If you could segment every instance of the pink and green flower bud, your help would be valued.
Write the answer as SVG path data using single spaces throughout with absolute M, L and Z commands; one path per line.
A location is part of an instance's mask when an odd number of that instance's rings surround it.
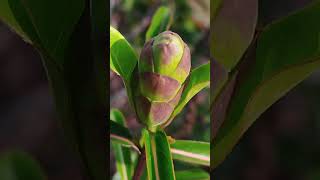
M 141 96 L 138 108 L 139 110 L 139 118 L 142 119 L 143 123 L 149 126 L 153 126 L 162 124 L 168 120 L 178 102 L 179 102 L 183 85 L 189 75 L 191 66 L 190 51 L 187 45 L 183 41 L 178 34 L 169 31 L 165 31 L 147 42 L 141 52 L 140 59 L 138 63 L 139 77 L 139 88 Z

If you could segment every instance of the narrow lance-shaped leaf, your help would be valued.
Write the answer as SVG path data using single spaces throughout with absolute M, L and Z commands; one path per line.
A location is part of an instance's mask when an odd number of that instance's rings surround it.
M 186 81 L 186 83 L 180 99 L 178 104 L 173 112 L 170 117 L 170 120 L 166 122 L 163 126 L 165 127 L 169 124 L 170 124 L 173 119 L 176 115 L 180 113 L 185 106 L 191 99 L 193 97 L 203 89 L 209 86 L 210 84 L 210 63 L 208 63 L 200 66 L 191 71 L 190 75 Z
M 170 151 L 170 146 L 168 142 L 166 134 L 161 130 L 154 133 L 148 131 L 144 129 L 143 131 L 144 135 L 145 149 L 146 157 L 146 161 L 148 177 L 149 180 L 160 180 L 164 179 L 169 180 L 175 180 L 175 176 L 173 163 L 172 158 Z
M 209 180 L 210 178 L 210 174 L 207 172 L 201 169 L 188 169 L 190 170 L 176 171 L 176 179 L 179 180 Z
M 256 62 L 249 71 L 245 78 L 237 89 L 231 103 L 230 109 L 227 118 L 222 126 L 213 142 L 213 169 L 221 163 L 231 151 L 240 138 L 250 126 L 264 111 L 296 85 L 303 80 L 320 67 L 320 43 L 319 39 L 320 29 L 320 24 L 318 23 L 320 16 L 320 3 L 316 2 L 304 9 L 267 27 L 258 40 L 256 55 Z
M 222 0 L 220 6 L 215 18 L 212 19 L 211 24 L 211 30 L 210 49 L 213 57 L 229 71 L 231 71 L 241 58 L 244 53 L 250 44 L 253 38 L 257 21 L 258 11 L 258 0 Z M 216 5 L 219 5 L 220 1 L 218 1 Z M 214 11 L 218 10 L 215 7 Z
M 169 8 L 165 6 L 160 6 L 162 7 L 159 7 L 153 16 L 152 19 L 151 23 L 147 31 L 146 36 L 146 42 L 150 40 L 152 38 L 160 33 L 165 31 L 169 29 L 172 17 Z
M 110 112 L 110 135 L 112 142 L 115 142 L 123 146 L 130 147 L 137 151 L 138 152 L 140 152 L 139 148 L 135 144 L 132 139 L 133 139 L 131 135 L 129 130 L 125 127 L 125 123 L 124 118 L 121 112 L 115 109 L 112 109 Z
M 175 140 L 175 142 L 170 145 L 171 147 L 171 151 L 173 158 L 174 159 L 186 162 L 189 163 L 210 166 L 210 143 L 204 142 L 185 140 Z
M 123 144 L 127 145 L 128 143 L 130 147 L 130 145 L 133 144 L 130 140 L 131 136 L 129 133 L 129 131 L 125 128 L 126 124 L 125 119 L 123 115 L 120 111 L 115 109 L 111 109 L 110 114 L 110 125 L 111 135 L 110 133 L 111 140 L 117 140 L 111 142 L 116 161 L 116 166 L 122 180 L 130 180 L 132 175 L 133 175 L 133 164 L 131 160 L 131 153 L 129 148 L 124 146 L 123 145 Z M 113 133 L 117 133 L 118 134 L 113 134 Z M 113 123 L 111 122 L 116 121 Z

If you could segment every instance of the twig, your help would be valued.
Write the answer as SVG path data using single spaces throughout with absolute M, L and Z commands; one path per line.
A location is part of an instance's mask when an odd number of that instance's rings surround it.
M 141 152 L 141 155 L 139 157 L 138 163 L 135 170 L 133 177 L 133 180 L 140 180 L 146 163 L 145 149 L 144 148 Z

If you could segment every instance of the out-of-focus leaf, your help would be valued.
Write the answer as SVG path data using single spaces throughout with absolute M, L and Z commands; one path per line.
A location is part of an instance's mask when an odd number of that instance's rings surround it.
M 23 32 L 20 26 L 15 19 L 15 18 L 9 6 L 9 0 L 1 0 L 0 5 L 0 19 L 5 23 L 19 35 L 26 41 L 30 43 L 30 41 L 26 34 Z
M 147 31 L 146 36 L 146 41 L 148 41 L 152 38 L 160 33 L 169 29 L 170 25 L 171 21 L 170 23 L 172 17 L 171 16 L 170 10 L 168 7 L 162 6 L 160 7 L 159 7 L 153 17 L 150 25 Z
M 211 32 L 210 47 L 211 53 L 216 60 L 221 64 L 229 71 L 231 71 L 241 58 L 244 53 L 250 44 L 253 38 L 257 21 L 258 11 L 258 0 L 224 0 L 221 2 L 221 6 L 215 18 L 211 22 Z
M 112 141 L 113 142 L 117 143 L 123 146 L 130 147 L 131 147 L 135 150 L 140 153 L 139 149 L 132 140 L 132 137 L 129 130 L 126 127 L 125 119 L 121 112 L 120 111 L 115 109 L 111 109 L 110 114 L 110 137 Z
M 314 2 L 314 0 L 302 0 L 304 1 L 298 0 L 280 0 L 282 1 L 274 0 L 260 0 L 259 3 L 259 12 L 258 23 L 260 27 L 264 27 L 272 22 L 289 15 L 296 11 L 300 10 L 307 6 L 310 3 Z
M 232 99 L 228 115 L 224 123 L 221 127 L 216 138 L 213 142 L 212 151 L 214 159 L 213 164 L 213 169 L 222 162 L 231 151 L 240 138 L 255 120 L 268 108 L 291 89 L 320 67 L 320 42 L 319 38 L 320 30 L 320 24 L 318 23 L 320 16 L 320 3 L 318 2 L 294 14 L 268 26 L 262 34 L 257 43 L 256 57 L 256 61 L 241 82 L 240 82 Z
M 166 122 L 163 126 L 165 127 L 170 124 L 174 117 L 181 112 L 184 107 L 190 100 L 193 97 L 199 92 L 210 85 L 210 63 L 206 63 L 198 67 L 191 71 L 190 75 L 186 81 L 185 86 L 183 91 L 179 102 L 171 116 L 169 121 Z
M 174 159 L 186 162 L 188 163 L 197 164 L 208 166 L 210 166 L 210 143 L 204 142 L 185 140 L 175 140 L 175 142 L 171 144 L 170 143 L 171 148 L 171 152 Z
M 216 100 L 213 104 L 212 110 L 210 111 L 211 113 L 211 138 L 213 138 L 214 139 L 217 134 L 219 129 L 223 123 L 227 115 L 227 112 L 229 104 L 231 100 L 232 94 L 233 94 L 236 82 L 237 73 L 235 73 L 230 79 L 227 83 L 223 89 L 223 91 L 219 95 Z
M 124 147 L 127 145 L 135 147 L 134 143 L 130 141 L 131 137 L 129 130 L 125 128 L 126 124 L 125 119 L 123 115 L 119 110 L 115 109 L 111 109 L 110 114 L 110 120 L 111 118 L 110 125 L 110 134 L 111 140 L 116 140 L 116 142 L 113 141 L 111 142 L 113 150 L 115 155 L 116 163 L 117 170 L 122 180 L 130 180 L 133 174 L 133 163 L 131 160 L 131 153 L 128 147 Z M 115 121 L 114 123 L 112 122 Z M 116 143 L 119 142 L 121 143 Z
M 9 152 L 1 154 L 0 159 L 0 179 L 3 180 L 24 180 L 28 179 L 37 180 L 44 180 L 46 179 L 44 174 L 38 163 L 27 154 L 22 152 L 12 151 L 14 152 Z
M 210 174 L 205 171 L 201 169 L 188 169 L 190 170 L 176 171 L 176 180 L 209 180 L 210 178 Z
M 55 60 L 40 49 L 43 60 L 46 67 L 49 80 L 53 93 L 57 111 L 65 132 L 66 137 L 70 139 L 69 144 L 74 148 L 74 152 L 81 158 L 81 167 L 84 167 L 82 171 L 90 178 L 96 180 L 102 180 L 107 179 L 107 175 L 105 171 L 108 165 L 106 137 L 107 133 L 107 124 L 106 117 L 108 117 L 107 110 L 107 104 L 109 96 L 107 96 L 106 83 L 107 76 L 98 76 L 102 74 L 107 74 L 105 66 L 101 66 L 105 61 L 106 55 L 100 56 L 106 51 L 99 51 L 99 55 L 97 56 L 96 48 L 91 45 L 97 42 L 95 37 L 101 37 L 98 46 L 104 46 L 104 50 L 107 43 L 107 33 L 97 34 L 101 32 L 95 30 L 95 27 L 100 27 L 103 21 L 97 21 L 94 17 L 98 12 L 91 11 L 99 9 L 99 14 L 102 15 L 101 19 L 107 19 L 107 6 L 100 6 L 100 8 L 92 7 L 97 5 L 98 2 L 91 2 L 91 0 L 86 0 L 84 10 L 81 14 L 80 20 L 77 22 L 66 49 L 63 63 L 60 68 L 56 68 Z M 105 29 L 100 30 L 105 32 L 108 28 L 104 26 Z M 75 6 L 67 10 L 72 11 Z M 95 25 L 91 25 L 94 21 Z M 62 19 L 58 16 L 56 17 Z
M 107 76 L 97 76 L 101 74 L 107 74 L 101 63 L 105 62 L 105 56 L 101 56 L 105 51 L 99 51 L 99 58 L 97 58 L 96 47 L 101 45 L 105 47 L 107 38 L 105 33 L 106 28 L 99 31 L 95 31 L 107 18 L 107 5 L 100 6 L 97 9 L 97 5 L 106 1 L 94 2 L 90 0 L 72 0 L 66 2 L 62 0 L 53 1 L 45 0 L 8 0 L 8 3 L 15 20 L 41 55 L 45 66 L 57 109 L 66 135 L 70 139 L 69 144 L 74 148 L 76 155 L 82 158 L 81 166 L 88 177 L 95 180 L 106 179 L 107 157 L 106 153 L 107 149 L 106 142 L 106 123 L 105 119 L 106 115 L 107 94 L 105 82 Z M 100 14 L 99 18 L 95 18 L 97 13 Z M 98 46 L 96 40 L 100 36 Z M 102 35 L 97 33 L 104 31 Z M 97 44 L 93 48 L 92 44 Z
M 160 180 L 164 179 L 169 180 L 175 180 L 174 165 L 173 167 L 172 157 L 170 151 L 170 146 L 168 142 L 167 137 L 164 131 L 160 130 L 154 133 L 148 131 L 144 129 L 143 131 L 144 135 L 145 148 L 148 177 L 149 180 Z
M 202 28 L 206 28 L 206 29 L 210 28 L 210 0 L 198 0 L 196 1 L 192 0 L 188 0 L 187 2 L 189 5 L 191 9 L 191 15 L 193 20 L 198 27 Z
M 219 11 L 219 7 L 220 7 L 223 0 L 211 0 L 210 3 L 210 10 L 211 8 L 210 15 L 210 20 L 212 23 L 212 19 L 213 21 Z
M 134 50 L 131 46 L 127 41 L 123 35 L 110 25 L 110 68 L 124 79 L 125 82 L 129 82 L 133 71 L 137 63 L 137 57 Z
M 47 0 L 40 1 L 36 0 L 6 0 L 9 2 L 9 6 L 16 20 L 25 34 L 29 37 L 32 42 L 44 51 L 46 51 L 47 55 L 51 56 L 56 63 L 62 64 L 65 60 L 64 55 L 70 39 L 71 35 L 83 12 L 85 4 L 84 0 L 72 0 L 68 1 L 60 0 L 51 1 Z

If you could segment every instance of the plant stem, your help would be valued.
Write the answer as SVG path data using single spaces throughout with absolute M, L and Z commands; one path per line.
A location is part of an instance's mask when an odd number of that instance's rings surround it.
M 140 180 L 146 163 L 145 149 L 144 148 L 141 152 L 141 154 L 139 158 L 138 163 L 135 170 L 133 177 L 133 180 Z

